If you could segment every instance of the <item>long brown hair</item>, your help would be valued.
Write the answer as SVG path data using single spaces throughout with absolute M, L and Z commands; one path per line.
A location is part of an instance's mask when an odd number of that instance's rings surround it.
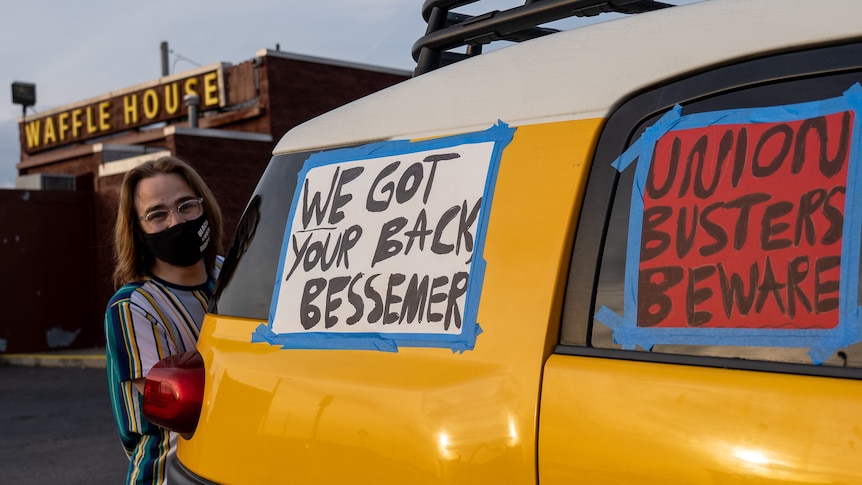
M 202 197 L 206 214 L 212 231 L 211 242 L 205 251 L 204 258 L 207 271 L 211 276 L 214 272 L 216 256 L 223 253 L 223 225 L 221 211 L 211 191 L 197 172 L 187 163 L 175 157 L 167 156 L 154 160 L 148 161 L 132 169 L 125 174 L 120 192 L 114 240 L 115 269 L 113 275 L 113 282 L 116 289 L 129 282 L 141 280 L 154 263 L 154 257 L 142 242 L 142 231 L 134 204 L 134 194 L 138 183 L 143 179 L 157 175 L 174 173 L 183 177 L 198 197 Z

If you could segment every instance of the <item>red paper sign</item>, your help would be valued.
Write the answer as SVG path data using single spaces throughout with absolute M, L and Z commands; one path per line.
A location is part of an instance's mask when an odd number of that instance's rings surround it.
M 833 329 L 838 323 L 838 297 L 848 160 L 853 113 L 848 111 L 791 122 L 718 125 L 668 132 L 657 142 L 643 193 L 643 213 L 638 284 L 638 327 L 762 328 L 777 329 Z

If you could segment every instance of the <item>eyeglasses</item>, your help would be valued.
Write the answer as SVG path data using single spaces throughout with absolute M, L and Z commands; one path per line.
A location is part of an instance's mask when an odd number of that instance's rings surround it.
M 146 221 L 151 227 L 158 228 L 167 226 L 168 221 L 171 212 L 175 212 L 179 218 L 185 221 L 195 220 L 203 214 L 203 198 L 197 198 L 184 201 L 177 206 L 176 209 L 159 209 L 151 211 L 143 216 L 137 218 L 140 220 Z

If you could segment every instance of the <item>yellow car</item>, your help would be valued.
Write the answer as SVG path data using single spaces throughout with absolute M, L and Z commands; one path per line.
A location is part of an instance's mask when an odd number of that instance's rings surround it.
M 430 32 L 415 44 L 416 77 L 305 123 L 282 137 L 238 227 L 198 343 L 198 353 L 165 360 L 149 373 L 145 406 L 149 418 L 184 434 L 168 475 L 171 484 L 365 483 L 370 484 L 862 484 L 862 323 L 859 280 L 862 209 L 862 3 L 857 0 L 709 0 L 676 7 L 650 1 L 543 0 L 471 18 L 448 11 L 467 1 L 427 0 L 424 9 Z M 591 14 L 614 7 L 634 15 L 554 33 L 545 23 L 574 13 Z M 498 39 L 518 40 L 511 46 L 479 54 L 477 46 Z M 468 44 L 466 55 L 448 52 Z

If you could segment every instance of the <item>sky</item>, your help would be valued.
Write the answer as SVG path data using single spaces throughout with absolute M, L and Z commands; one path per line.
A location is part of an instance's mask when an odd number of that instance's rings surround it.
M 236 64 L 253 58 L 258 50 L 268 48 L 299 54 L 411 71 L 415 65 L 411 55 L 412 44 L 424 34 L 426 25 L 421 16 L 422 0 L 163 0 L 133 1 L 100 0 L 20 0 L 5 3 L 0 21 L 0 88 L 8 93 L 0 96 L 0 188 L 14 188 L 20 154 L 18 121 L 22 115 L 22 107 L 12 103 L 11 86 L 13 82 L 35 83 L 37 104 L 27 110 L 30 115 L 157 79 L 161 76 L 161 42 L 168 42 L 170 75 L 217 62 Z M 456 10 L 468 14 L 495 9 L 503 10 L 524 3 L 514 0 L 490 0 Z

